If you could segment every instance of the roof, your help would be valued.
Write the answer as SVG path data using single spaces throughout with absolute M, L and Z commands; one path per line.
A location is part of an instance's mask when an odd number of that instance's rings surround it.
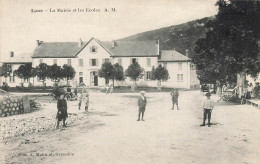
M 162 50 L 158 61 L 161 62 L 177 62 L 186 61 L 190 61 L 190 60 L 187 56 L 183 55 L 180 53 L 174 50 Z
M 79 46 L 79 42 L 43 42 L 38 46 L 37 46 L 33 53 L 32 58 L 68 58 L 75 57 L 82 49 L 85 45 L 87 43 L 82 43 L 82 46 Z
M 112 53 L 114 57 L 141 57 L 158 56 L 156 40 L 137 41 L 123 41 L 119 40 L 121 41 L 103 42 L 101 40 L 101 43 L 106 49 Z M 112 46 L 114 43 L 114 47 Z
M 79 53 L 93 40 L 98 41 L 96 42 L 107 51 L 110 55 L 115 57 L 119 56 L 126 57 L 135 56 L 140 57 L 145 56 L 143 57 L 152 56 L 158 56 L 156 40 L 138 41 L 100 41 L 94 38 L 91 38 L 87 43 L 83 43 L 81 47 L 78 42 L 41 42 L 39 46 L 37 46 L 33 53 L 32 59 L 33 58 L 71 58 L 75 57 Z M 114 47 L 113 48 L 112 43 L 114 43 Z
M 3 58 L 1 62 L 4 63 L 11 63 L 16 64 L 27 63 L 31 63 L 32 61 L 32 59 L 29 53 L 24 53 L 26 54 L 17 54 L 19 55 L 14 54 L 14 57 L 9 57 L 9 56 L 5 58 Z

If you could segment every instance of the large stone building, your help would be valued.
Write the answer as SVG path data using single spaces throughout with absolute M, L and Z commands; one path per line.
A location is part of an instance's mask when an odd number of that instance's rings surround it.
M 163 87 L 189 88 L 193 85 L 199 85 L 199 82 L 194 71 L 191 66 L 190 59 L 186 56 L 179 53 L 174 50 L 169 50 L 165 51 L 160 49 L 158 40 L 134 41 L 120 41 L 122 40 L 104 42 L 92 37 L 88 42 L 82 42 L 82 39 L 78 42 L 49 42 L 37 41 L 37 45 L 32 54 L 32 66 L 35 67 L 41 63 L 45 63 L 49 65 L 57 64 L 57 65 L 61 66 L 65 64 L 70 65 L 75 69 L 76 75 L 74 79 L 69 80 L 70 85 L 75 86 L 82 82 L 89 86 L 89 87 L 102 86 L 109 82 L 102 78 L 98 77 L 98 71 L 104 62 L 110 62 L 113 64 L 118 63 L 126 70 L 133 62 L 138 62 L 143 69 L 145 70 L 143 78 L 137 81 L 137 85 L 142 86 L 157 86 L 157 82 L 151 80 L 151 71 L 153 66 L 157 67 L 159 63 L 168 68 L 170 79 L 162 84 Z M 128 78 L 122 82 L 115 82 L 115 85 L 125 86 L 133 84 L 131 80 Z M 42 85 L 42 79 L 37 78 L 33 85 Z M 52 85 L 53 81 L 46 79 L 46 85 Z M 66 80 L 60 82 L 61 84 L 66 82 Z

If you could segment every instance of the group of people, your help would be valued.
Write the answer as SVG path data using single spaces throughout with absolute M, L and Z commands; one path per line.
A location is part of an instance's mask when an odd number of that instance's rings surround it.
M 63 127 L 66 127 L 66 123 L 65 122 L 68 116 L 67 109 L 67 103 L 65 98 L 64 95 L 61 95 L 57 102 L 57 106 L 58 110 L 56 118 L 57 118 L 57 130 L 59 127 L 59 122 L 62 121 L 63 121 Z M 203 116 L 203 124 L 200 126 L 204 126 L 206 125 L 205 123 L 207 117 L 208 119 L 208 126 L 212 125 L 211 124 L 210 121 L 211 117 L 211 113 L 214 107 L 214 103 L 210 98 L 210 93 L 207 93 L 206 95 L 207 99 L 204 101 L 203 106 L 203 111 L 204 109 Z M 147 99 L 145 95 L 145 91 L 142 91 L 141 90 L 140 95 L 138 98 L 138 117 L 137 121 L 144 121 L 144 115 L 146 108 L 147 103 Z M 84 86 L 81 93 L 79 97 L 78 109 L 80 110 L 83 102 L 85 107 L 85 111 L 88 111 L 89 103 L 89 95 L 87 91 L 85 86 Z M 178 104 L 178 100 L 179 94 L 178 89 L 174 89 L 170 94 L 172 98 L 172 110 L 173 110 L 175 105 L 176 105 L 178 110 L 179 110 Z
M 63 127 L 66 127 L 66 122 L 65 122 L 68 116 L 67 109 L 67 102 L 65 98 L 65 95 L 69 93 L 64 93 L 59 96 L 57 103 L 57 107 L 58 111 L 56 116 L 57 120 L 57 125 L 56 127 L 58 130 L 59 126 L 59 122 L 62 121 L 63 121 Z M 86 112 L 88 112 L 89 106 L 89 95 L 86 89 L 86 86 L 83 86 L 81 93 L 78 98 L 79 100 L 78 105 L 78 109 L 80 110 L 83 103 Z M 77 97 L 78 90 L 77 92 L 77 88 L 75 88 L 74 92 Z M 67 92 L 71 92 L 70 87 L 69 90 L 67 88 Z M 75 92 L 76 89 L 76 94 Z

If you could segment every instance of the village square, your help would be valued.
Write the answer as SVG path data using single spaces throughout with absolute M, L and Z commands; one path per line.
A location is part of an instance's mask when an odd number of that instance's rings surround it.
M 260 162 L 260 78 L 259 74 L 260 24 L 260 2 L 256 0 L 237 1 L 233 0 L 214 0 L 204 6 L 199 2 L 188 2 L 194 5 L 194 9 L 205 9 L 204 17 L 188 19 L 176 25 L 143 30 L 147 32 L 140 33 L 142 28 L 129 34 L 117 25 L 105 24 L 107 28 L 118 27 L 119 30 L 108 30 L 109 40 L 93 30 L 106 28 L 95 21 L 109 18 L 102 12 L 92 12 L 99 15 L 65 15 L 72 14 L 69 10 L 59 15 L 54 11 L 49 13 L 41 8 L 42 12 L 33 12 L 26 21 L 39 20 L 39 14 L 47 14 L 46 17 L 42 15 L 41 19 L 52 22 L 54 28 L 59 26 L 54 17 L 59 19 L 65 30 L 43 30 L 49 37 L 42 35 L 36 30 L 22 46 L 28 45 L 30 52 L 16 51 L 16 41 L 8 46 L 9 42 L 2 42 L 0 65 L 0 163 L 60 163 L 141 164 L 173 163 L 182 164 L 198 163 L 223 164 L 235 163 L 242 164 L 256 164 Z M 129 29 L 140 26 L 145 19 L 138 18 L 133 12 L 131 17 L 123 16 L 134 24 L 125 26 Z M 162 6 L 167 10 L 172 4 L 170 1 L 164 4 L 156 0 L 152 3 L 142 2 L 152 12 L 156 4 Z M 124 2 L 116 5 L 117 11 L 109 15 L 111 19 L 126 10 Z M 6 23 L 3 27 L 8 33 L 5 38 L 14 33 Z M 86 30 L 79 28 L 84 26 L 93 29 L 86 38 Z M 140 15 L 138 3 L 130 3 Z M 72 6 L 56 6 L 50 7 L 68 9 L 76 7 Z M 81 21 L 88 18 L 91 23 L 82 22 L 75 25 L 73 21 Z M 19 7 L 25 4 L 4 3 Z M 176 9 L 183 8 L 184 4 L 180 3 Z M 36 6 L 27 6 L 29 12 Z M 85 5 L 90 2 L 77 2 Z M 2 11 L 8 15 L 7 9 Z M 208 14 L 210 5 L 212 11 Z M 129 6 L 129 11 L 135 10 Z M 73 25 L 74 29 L 68 32 Z M 135 21 L 130 19 L 136 17 Z

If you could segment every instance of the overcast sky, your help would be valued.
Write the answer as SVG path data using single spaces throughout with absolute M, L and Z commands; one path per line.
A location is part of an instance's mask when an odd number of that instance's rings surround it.
M 1 58 L 8 56 L 9 51 L 14 51 L 15 55 L 30 52 L 35 48 L 36 40 L 41 40 L 47 42 L 60 42 L 58 41 L 77 42 L 81 37 L 84 42 L 93 37 L 95 37 L 100 40 L 112 40 L 151 30 L 174 25 L 184 23 L 189 21 L 217 14 L 216 0 L 108 0 L 22 0 L 0 0 L 0 38 Z M 79 8 L 85 10 L 87 8 L 94 9 L 92 8 L 100 9 L 102 12 L 73 12 L 73 10 Z M 71 12 L 57 12 L 58 8 L 71 10 Z M 105 8 L 109 9 L 115 8 L 117 12 L 104 12 Z M 32 8 L 34 10 L 43 10 L 43 12 L 31 12 Z M 50 12 L 50 9 L 55 9 L 56 12 Z

